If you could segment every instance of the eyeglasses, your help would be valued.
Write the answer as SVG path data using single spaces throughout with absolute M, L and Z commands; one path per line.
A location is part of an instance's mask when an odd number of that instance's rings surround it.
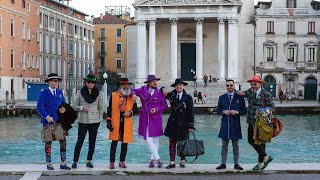
M 95 82 L 91 81 L 87 81 L 88 84 L 92 83 L 90 84 L 97 84 Z
M 233 84 L 227 84 L 226 87 L 233 87 Z
M 256 83 L 252 83 L 251 86 L 256 86 L 257 84 Z

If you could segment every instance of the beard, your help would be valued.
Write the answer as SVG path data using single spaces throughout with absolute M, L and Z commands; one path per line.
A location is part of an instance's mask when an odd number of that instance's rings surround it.
M 129 96 L 131 93 L 131 89 L 129 88 L 120 88 L 120 91 L 123 96 Z

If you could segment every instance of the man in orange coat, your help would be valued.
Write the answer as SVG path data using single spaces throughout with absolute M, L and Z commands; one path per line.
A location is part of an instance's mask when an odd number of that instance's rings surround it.
M 118 140 L 122 142 L 121 148 L 120 159 L 119 167 L 126 168 L 125 161 L 127 150 L 128 143 L 132 143 L 133 137 L 133 126 L 132 117 L 133 113 L 132 110 L 134 102 L 130 96 L 131 92 L 130 86 L 132 83 L 126 78 L 122 78 L 118 84 L 120 87 L 118 91 L 112 93 L 109 102 L 109 106 L 107 110 L 107 127 L 110 131 L 109 136 L 109 140 L 112 140 L 110 151 L 110 164 L 109 169 L 115 169 L 114 161 L 115 163 L 115 156 Z

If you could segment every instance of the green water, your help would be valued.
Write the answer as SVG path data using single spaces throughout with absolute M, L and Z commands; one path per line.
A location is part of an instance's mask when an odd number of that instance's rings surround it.
M 320 163 L 320 115 L 283 115 L 279 117 L 283 120 L 285 126 L 283 132 L 277 137 L 273 139 L 272 143 L 267 144 L 267 153 L 274 157 L 274 163 L 299 163 L 303 162 L 310 163 Z M 44 145 L 40 139 L 40 133 L 42 126 L 37 117 L 27 118 L 17 117 L 19 118 L 12 118 L 0 119 L 0 164 L 8 163 L 12 164 L 25 163 L 45 163 Z M 220 126 L 220 117 L 213 115 L 196 115 L 196 134 L 198 139 L 204 140 L 205 146 L 205 154 L 199 157 L 196 163 L 218 164 L 221 160 L 220 149 L 221 151 L 221 140 L 217 137 Z M 143 138 L 139 138 L 137 134 L 137 126 L 138 116 L 134 116 L 134 142 L 128 146 L 127 163 L 148 163 L 150 156 L 149 150 Z M 99 128 L 95 153 L 93 159 L 93 164 L 105 164 L 109 163 L 110 141 L 107 140 L 108 134 L 105 122 L 102 122 Z M 243 140 L 240 140 L 240 163 L 245 164 L 257 162 L 257 154 L 247 142 L 247 125 L 245 121 L 245 117 L 241 118 L 242 126 Z M 77 122 L 74 127 L 70 130 L 70 134 L 67 138 L 67 162 L 71 163 L 73 158 L 73 152 L 77 137 Z M 160 157 L 165 163 L 169 162 L 168 145 L 168 138 L 164 136 L 160 138 Z M 58 142 L 54 142 L 52 150 L 52 161 L 57 164 L 60 159 Z M 80 162 L 85 162 L 88 148 L 87 138 L 81 151 Z M 232 152 L 232 147 L 230 142 L 229 147 L 228 163 L 233 163 Z M 163 128 L 165 126 L 168 115 L 164 115 L 164 119 Z M 120 151 L 118 147 L 116 162 L 118 160 Z

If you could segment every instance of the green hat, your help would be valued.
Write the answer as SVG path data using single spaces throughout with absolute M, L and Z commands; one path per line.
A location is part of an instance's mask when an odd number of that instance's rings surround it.
M 84 78 L 84 80 L 93 82 L 97 83 L 98 82 L 96 76 L 91 74 L 88 74 L 86 78 Z

